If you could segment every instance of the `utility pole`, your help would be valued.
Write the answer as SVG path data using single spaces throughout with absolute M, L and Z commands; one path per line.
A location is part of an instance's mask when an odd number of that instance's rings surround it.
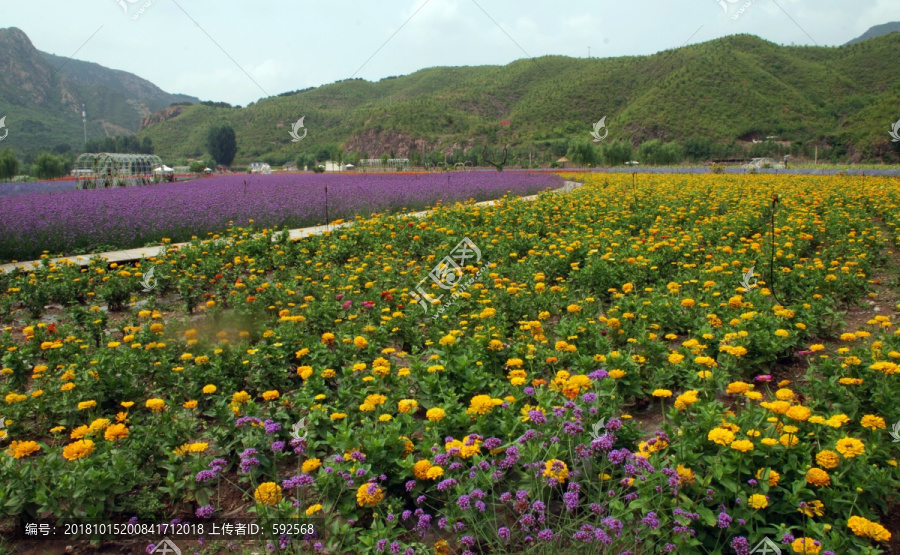
M 84 103 L 82 107 L 83 108 L 82 113 L 83 118 L 84 134 L 84 143 L 86 144 L 87 140 L 86 127 L 86 107 Z
M 592 57 L 591 56 L 591 48 L 589 45 L 588 50 L 588 58 Z

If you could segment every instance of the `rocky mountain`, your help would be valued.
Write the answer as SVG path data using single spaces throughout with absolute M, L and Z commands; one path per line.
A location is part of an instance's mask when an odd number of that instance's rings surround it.
M 637 145 L 650 140 L 676 141 L 703 154 L 709 142 L 720 146 L 718 157 L 730 157 L 769 137 L 788 145 L 793 156 L 848 161 L 896 161 L 898 153 L 888 133 L 900 107 L 900 34 L 889 34 L 851 45 L 838 47 L 782 46 L 751 35 L 735 35 L 646 56 L 582 59 L 554 56 L 520 60 L 504 66 L 439 67 L 374 82 L 354 79 L 265 99 L 244 108 L 192 106 L 143 130 L 140 137 L 150 137 L 159 154 L 174 159 L 206 156 L 205 135 L 212 124 L 232 125 L 238 138 L 238 163 L 261 161 L 278 164 L 313 155 L 320 158 L 342 150 L 364 158 L 392 155 L 458 163 L 462 152 L 481 151 L 482 145 L 509 146 L 515 160 L 528 160 L 531 154 L 545 163 L 564 155 L 573 142 L 588 143 L 593 124 L 605 116 L 609 131 L 607 142 L 622 140 Z M 303 116 L 308 136 L 299 143 L 291 141 L 290 125 Z
M 874 38 L 896 32 L 900 32 L 900 22 L 892 22 L 872 27 L 859 37 L 848 42 L 847 45 L 849 45 L 865 41 Z
M 88 116 L 88 137 L 93 138 L 138 132 L 143 119 L 174 103 L 196 103 L 200 100 L 190 96 L 167 93 L 148 81 L 128 72 L 110 69 L 93 63 L 69 59 L 39 51 L 24 32 L 16 28 L 7 28 L 0 31 L 0 117 L 6 116 L 5 123 L 10 132 L 2 147 L 11 147 L 19 155 L 43 149 L 78 149 L 83 143 L 82 105 L 86 105 Z

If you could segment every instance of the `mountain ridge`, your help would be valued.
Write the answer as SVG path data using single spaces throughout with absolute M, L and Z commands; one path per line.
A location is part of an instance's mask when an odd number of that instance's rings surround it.
M 337 148 L 374 158 L 384 154 L 432 156 L 437 163 L 457 150 L 509 145 L 527 158 L 527 151 L 538 151 L 545 161 L 563 155 L 571 142 L 587 142 L 592 124 L 607 115 L 610 132 L 608 141 L 627 140 L 636 146 L 651 139 L 682 142 L 703 137 L 723 145 L 775 136 L 797 148 L 796 154 L 813 157 L 813 153 L 852 161 L 893 159 L 894 153 L 887 131 L 900 114 L 893 115 L 889 106 L 900 96 L 900 85 L 891 78 L 900 71 L 900 59 L 892 54 L 900 48 L 900 35 L 893 34 L 842 47 L 780 46 L 752 35 L 734 35 L 649 56 L 580 59 L 556 56 L 519 60 L 506 65 L 429 68 L 408 75 L 371 82 L 360 79 L 346 80 L 291 94 L 264 99 L 239 110 L 194 106 L 141 131 L 169 158 L 198 157 L 205 155 L 205 132 L 213 123 L 232 125 L 238 136 L 238 161 L 264 160 L 279 163 Z M 304 116 L 309 136 L 300 143 L 292 143 L 285 126 Z
M 4 77 L 0 84 L 0 113 L 7 116 L 6 124 L 11 133 L 2 146 L 9 146 L 19 155 L 54 148 L 58 150 L 81 149 L 84 139 L 81 105 L 86 105 L 89 117 L 87 130 L 90 138 L 138 132 L 143 119 L 173 103 L 200 102 L 196 98 L 186 95 L 167 93 L 149 81 L 125 71 L 110 69 L 95 63 L 65 58 L 38 50 L 21 29 L 11 27 L 0 30 L 0 72 Z
M 900 22 L 890 22 L 884 24 L 873 26 L 860 36 L 846 43 L 845 46 L 854 44 L 895 32 L 900 32 Z

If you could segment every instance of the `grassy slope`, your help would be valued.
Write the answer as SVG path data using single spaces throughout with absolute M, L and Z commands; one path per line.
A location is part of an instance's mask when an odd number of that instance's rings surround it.
M 839 48 L 784 47 L 747 35 L 728 37 L 651 56 L 588 60 L 554 56 L 515 62 L 506 66 L 432 68 L 374 83 L 358 80 L 340 82 L 293 95 L 267 99 L 243 109 L 188 108 L 181 116 L 143 131 L 164 157 L 199 156 L 205 152 L 203 137 L 207 128 L 216 122 L 234 125 L 239 138 L 239 161 L 273 154 L 294 157 L 303 150 L 314 151 L 327 144 L 345 144 L 354 137 L 394 133 L 425 140 L 429 145 L 449 151 L 451 145 L 512 144 L 568 138 L 586 140 L 592 123 L 607 115 L 611 137 L 638 142 L 652 138 L 679 139 L 702 136 L 725 142 L 752 134 L 777 135 L 787 140 L 853 142 L 851 151 L 880 152 L 890 124 L 900 116 L 894 113 L 899 86 L 890 87 L 900 67 L 900 59 L 893 54 L 900 46 L 900 35 L 895 34 Z M 288 127 L 302 115 L 310 134 L 300 146 L 290 142 Z M 499 124 L 509 118 L 508 128 Z

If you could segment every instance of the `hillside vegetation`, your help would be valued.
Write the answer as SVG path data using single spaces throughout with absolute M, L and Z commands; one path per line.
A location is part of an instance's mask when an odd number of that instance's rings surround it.
M 424 69 L 407 76 L 386 78 L 376 83 L 354 79 L 262 100 L 245 108 L 187 107 L 176 116 L 140 131 L 157 145 L 157 153 L 168 158 L 202 157 L 205 153 L 205 134 L 212 125 L 231 124 L 238 135 L 238 162 L 261 160 L 277 163 L 295 160 L 299 155 L 344 152 L 376 158 L 382 154 L 417 157 L 438 163 L 462 160 L 464 151 L 486 145 L 511 145 L 514 158 L 527 161 L 529 152 L 544 162 L 566 154 L 574 142 L 588 142 L 592 124 L 606 115 L 610 142 L 618 140 L 639 144 L 652 139 L 685 143 L 702 138 L 714 143 L 722 156 L 744 155 L 735 143 L 776 136 L 794 156 L 812 156 L 816 146 L 820 157 L 857 162 L 898 160 L 887 131 L 899 117 L 900 86 L 894 77 L 900 69 L 900 35 L 894 34 L 843 47 L 784 47 L 747 35 L 733 36 L 644 57 L 581 59 L 553 56 L 517 61 L 506 66 L 450 67 Z M 287 131 L 303 115 L 308 135 L 301 143 L 293 143 Z

